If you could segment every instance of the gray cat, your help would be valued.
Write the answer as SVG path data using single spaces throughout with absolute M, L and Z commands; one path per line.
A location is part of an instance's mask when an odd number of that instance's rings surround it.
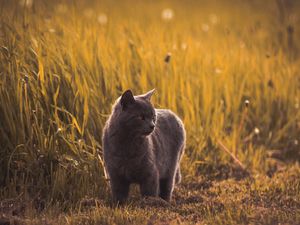
M 130 183 L 139 183 L 142 196 L 159 196 L 166 201 L 170 202 L 175 183 L 180 183 L 181 177 L 179 164 L 183 153 L 185 145 L 185 130 L 182 122 L 174 113 L 169 110 L 163 109 L 155 109 L 151 104 L 150 99 L 154 91 L 150 91 L 144 95 L 134 96 L 130 90 L 126 90 L 117 100 L 114 106 L 111 114 L 104 128 L 103 135 L 103 143 L 105 167 L 110 179 L 110 183 L 113 200 L 122 204 L 127 199 Z

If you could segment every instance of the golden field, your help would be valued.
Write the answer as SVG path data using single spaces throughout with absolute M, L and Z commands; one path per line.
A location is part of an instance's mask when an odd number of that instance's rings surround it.
M 298 1 L 287 0 L 247 1 L 236 0 L 170 1 L 97 0 L 83 1 L 55 1 L 29 0 L 15 1 L 1 0 L 0 8 L 0 221 L 21 224 L 191 224 L 283 223 L 294 224 L 300 223 L 300 66 L 300 5 Z M 153 101 L 156 108 L 170 108 L 183 119 L 187 133 L 187 147 L 182 161 L 183 181 L 175 190 L 173 201 L 169 204 L 157 199 L 140 199 L 135 188 L 128 204 L 122 208 L 111 206 L 108 184 L 104 176 L 101 143 L 102 129 L 116 98 L 127 89 L 132 89 L 136 95 L 154 88 L 156 89 Z

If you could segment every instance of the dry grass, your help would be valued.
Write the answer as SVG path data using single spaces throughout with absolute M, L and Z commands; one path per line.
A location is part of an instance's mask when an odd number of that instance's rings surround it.
M 24 201 L 27 209 L 22 215 L 31 223 L 40 223 L 43 217 L 50 221 L 71 224 L 81 218 L 83 223 L 124 223 L 154 221 L 164 223 L 161 218 L 166 216 L 167 223 L 193 223 L 197 221 L 212 223 L 242 223 L 262 220 L 266 223 L 299 221 L 299 165 L 294 163 L 299 160 L 300 113 L 299 40 L 299 2 L 289 0 L 247 1 L 172 1 L 136 2 L 128 1 L 28 1 L 0 1 L 0 192 L 1 204 L 11 199 L 14 203 Z M 138 94 L 156 87 L 154 102 L 156 107 L 169 108 L 178 113 L 183 120 L 187 131 L 187 148 L 183 162 L 184 182 L 176 191 L 177 200 L 169 206 L 152 206 L 136 200 L 126 208 L 110 209 L 109 190 L 103 174 L 101 139 L 102 129 L 113 102 L 128 87 Z M 82 212 L 80 205 L 84 199 L 99 199 L 100 205 Z M 207 188 L 213 196 L 201 189 L 193 190 L 192 183 L 214 183 Z M 292 198 L 291 202 L 279 206 L 275 196 L 281 199 Z M 280 174 L 291 178 L 290 184 L 279 179 Z M 247 180 L 235 181 L 228 179 L 233 175 Z M 269 213 L 275 206 L 274 217 L 261 217 Z M 1 208 L 11 216 L 13 210 Z M 238 164 L 246 169 L 251 176 L 239 168 Z M 181 205 L 179 201 L 189 201 L 193 202 Z M 232 191 L 240 187 L 235 196 Z M 157 213 L 157 218 L 150 216 Z

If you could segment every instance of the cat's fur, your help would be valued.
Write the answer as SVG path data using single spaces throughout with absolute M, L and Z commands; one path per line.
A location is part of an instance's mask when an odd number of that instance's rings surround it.
M 182 121 L 170 110 L 153 108 L 150 99 L 154 90 L 142 95 L 134 96 L 130 90 L 126 90 L 123 94 L 116 102 L 114 106 L 111 114 L 104 128 L 103 135 L 103 143 L 105 167 L 110 179 L 110 183 L 113 200 L 122 203 L 128 198 L 129 187 L 131 183 L 139 183 L 142 196 L 159 196 L 165 200 L 170 202 L 175 183 L 180 183 L 181 177 L 179 164 L 182 156 L 185 145 L 185 132 Z

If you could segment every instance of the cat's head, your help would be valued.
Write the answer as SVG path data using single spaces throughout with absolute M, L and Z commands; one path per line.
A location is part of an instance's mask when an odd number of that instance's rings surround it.
M 145 94 L 136 96 L 134 96 L 131 90 L 128 90 L 123 93 L 119 100 L 121 111 L 119 115 L 119 122 L 122 127 L 126 130 L 132 134 L 136 136 L 145 136 L 150 134 L 155 128 L 156 117 L 155 110 L 150 101 L 151 97 L 154 92 L 154 89 Z

